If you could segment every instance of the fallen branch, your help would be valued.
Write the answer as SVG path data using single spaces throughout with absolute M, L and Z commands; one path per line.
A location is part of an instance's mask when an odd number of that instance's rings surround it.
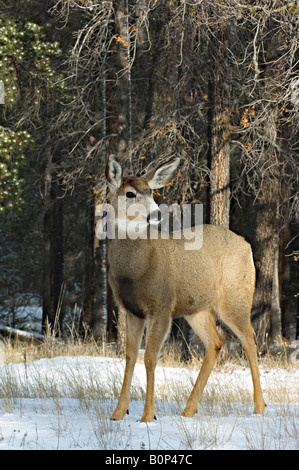
M 42 334 L 33 332 L 28 332 L 21 330 L 2 325 L 0 325 L 0 333 L 3 337 L 7 337 L 12 339 L 15 340 L 19 340 L 27 342 L 35 342 L 39 343 L 44 341 L 46 337 Z

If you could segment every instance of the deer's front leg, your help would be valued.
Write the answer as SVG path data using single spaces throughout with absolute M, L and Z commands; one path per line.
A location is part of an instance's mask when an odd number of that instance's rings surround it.
M 124 377 L 121 391 L 118 403 L 112 415 L 112 420 L 121 420 L 125 415 L 129 407 L 129 402 L 130 388 L 134 369 L 144 329 L 145 324 L 145 320 L 139 318 L 128 312 L 127 316 L 126 335 L 127 333 L 126 342 L 126 363 Z
M 147 341 L 144 359 L 145 363 L 147 380 L 146 397 L 144 409 L 141 422 L 149 422 L 153 421 L 155 417 L 154 396 L 154 383 L 155 369 L 159 352 L 165 337 L 171 325 L 171 318 L 169 314 L 163 316 L 163 313 L 158 316 L 150 319 L 148 322 Z

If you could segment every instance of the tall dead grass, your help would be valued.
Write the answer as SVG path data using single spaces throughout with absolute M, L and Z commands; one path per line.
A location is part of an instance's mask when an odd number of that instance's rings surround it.
M 104 336 L 102 341 L 96 340 L 91 336 L 87 336 L 83 338 L 77 333 L 72 332 L 66 340 L 62 340 L 52 335 L 46 335 L 44 341 L 20 341 L 17 337 L 13 339 L 7 338 L 3 339 L 2 351 L 0 362 L 15 364 L 23 362 L 29 362 L 45 358 L 52 358 L 60 356 L 92 356 L 119 357 L 116 344 L 106 342 Z M 170 340 L 164 343 L 159 356 L 158 365 L 169 367 L 200 368 L 204 354 L 204 350 L 197 341 L 187 348 L 188 350 L 187 358 L 182 359 L 182 349 L 180 343 Z M 281 340 L 277 343 L 279 347 L 274 349 L 269 346 L 266 347 L 266 353 L 258 354 L 259 367 L 266 368 L 283 368 L 289 369 L 293 367 L 289 359 L 288 350 L 288 342 Z M 248 367 L 248 362 L 245 354 L 240 344 L 236 343 L 232 347 L 230 342 L 226 342 L 222 348 L 219 357 L 217 361 L 216 368 L 223 368 L 235 366 L 242 367 Z M 143 363 L 144 350 L 141 349 L 138 357 L 138 362 Z

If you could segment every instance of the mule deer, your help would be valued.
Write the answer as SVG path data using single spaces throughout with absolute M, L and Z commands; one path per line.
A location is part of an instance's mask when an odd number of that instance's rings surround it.
M 192 417 L 196 412 L 199 399 L 224 341 L 217 330 L 215 321 L 217 316 L 239 337 L 246 353 L 251 370 L 254 390 L 254 412 L 263 414 L 265 405 L 261 390 L 256 351 L 250 318 L 255 282 L 255 270 L 250 245 L 241 237 L 221 226 L 203 225 L 203 247 L 194 251 L 184 250 L 184 239 L 141 239 L 112 239 L 108 245 L 109 282 L 117 304 L 127 311 L 126 364 L 122 388 L 117 406 L 111 418 L 120 421 L 128 411 L 131 380 L 146 321 L 147 325 L 146 349 L 144 357 L 147 381 L 145 405 L 141 421 L 150 422 L 155 418 L 154 397 L 154 376 L 158 353 L 171 325 L 172 318 L 183 316 L 205 345 L 205 356 L 196 382 L 183 412 L 183 416 Z M 153 190 L 164 186 L 170 182 L 180 161 L 179 157 L 162 160 L 159 165 L 142 177 L 124 176 L 121 165 L 111 156 L 107 161 L 106 175 L 110 192 L 110 202 L 115 211 L 115 226 L 124 225 L 132 219 L 121 220 L 117 206 L 118 197 L 123 196 L 127 209 L 134 203 L 140 203 L 145 207 L 147 216 L 143 221 L 146 231 L 151 223 L 157 223 L 158 207 L 153 198 Z

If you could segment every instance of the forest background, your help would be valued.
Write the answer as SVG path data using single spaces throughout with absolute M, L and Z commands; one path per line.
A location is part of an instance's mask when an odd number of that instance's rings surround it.
M 252 318 L 260 349 L 269 340 L 299 338 L 299 199 L 298 116 L 299 94 L 298 56 L 298 5 L 294 2 L 271 0 L 243 1 L 239 0 L 52 0 L 0 0 L 0 321 L 2 325 L 28 329 L 28 320 L 24 314 L 35 304 L 43 310 L 38 329 L 65 336 L 74 326 L 79 333 L 118 342 L 122 350 L 122 315 L 115 307 L 107 281 L 106 243 L 95 238 L 95 206 L 106 200 L 105 164 L 108 154 L 115 154 L 129 172 L 141 174 L 160 157 L 181 156 L 181 163 L 174 182 L 155 195 L 158 203 L 203 203 L 205 222 L 226 225 L 252 243 L 257 276 Z M 185 323 L 179 321 L 173 328 L 174 337 L 183 332 L 188 337 Z

